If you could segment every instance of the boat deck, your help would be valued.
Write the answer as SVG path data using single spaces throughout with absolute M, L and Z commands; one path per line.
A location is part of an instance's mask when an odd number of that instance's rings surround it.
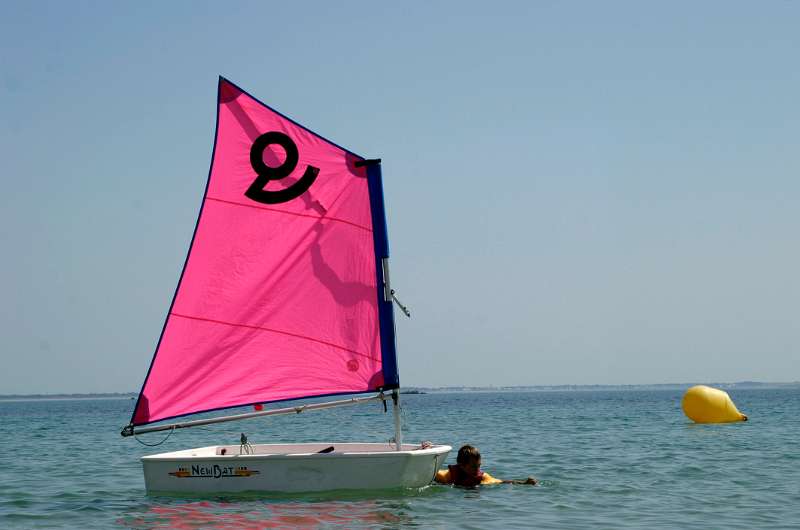
M 210 446 L 158 454 L 143 457 L 143 459 L 174 459 L 219 458 L 265 456 L 355 455 L 364 456 L 368 454 L 373 454 L 377 455 L 389 453 L 395 454 L 399 453 L 393 443 L 341 443 L 331 442 L 329 443 L 282 444 L 252 444 L 248 446 L 234 445 L 228 445 Z M 423 448 L 419 445 L 409 444 L 403 444 L 400 452 L 417 454 L 433 450 L 441 446 L 431 446 Z

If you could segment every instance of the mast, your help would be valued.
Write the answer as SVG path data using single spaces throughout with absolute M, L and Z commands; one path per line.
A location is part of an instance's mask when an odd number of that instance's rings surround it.
M 392 389 L 393 409 L 396 450 L 401 450 L 402 437 L 399 402 L 399 373 L 397 361 L 394 317 L 393 310 L 393 292 L 391 288 L 389 269 L 389 251 L 388 236 L 382 180 L 381 159 L 369 159 L 355 162 L 355 167 L 366 167 L 372 218 L 376 265 L 377 286 L 383 286 L 382 292 L 378 292 L 378 305 L 384 385 L 383 390 Z
M 395 444 L 397 452 L 402 450 L 402 439 L 401 420 L 399 402 L 400 399 L 399 394 L 399 389 L 394 390 L 392 395 L 393 401 L 393 414 L 395 434 Z

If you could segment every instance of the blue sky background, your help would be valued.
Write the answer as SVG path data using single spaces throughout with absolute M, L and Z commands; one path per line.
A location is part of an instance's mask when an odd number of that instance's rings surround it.
M 398 318 L 401 381 L 405 386 L 704 382 L 748 380 L 796 381 L 800 364 L 800 105 L 800 3 L 792 2 L 462 2 L 377 3 L 373 2 L 66 2 L 6 1 L 0 4 L 0 246 L 1 393 L 135 391 L 144 378 L 183 264 L 204 189 L 213 141 L 217 76 L 223 75 L 299 122 L 361 155 L 383 158 L 394 285 L 415 316 Z

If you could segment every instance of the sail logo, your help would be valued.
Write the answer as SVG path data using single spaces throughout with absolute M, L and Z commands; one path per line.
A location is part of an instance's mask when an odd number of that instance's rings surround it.
M 191 465 L 191 467 L 180 467 L 175 471 L 169 472 L 168 474 L 177 478 L 209 478 L 213 479 L 226 478 L 240 478 L 249 477 L 260 473 L 260 471 L 254 470 L 250 470 L 245 466 L 221 466 L 216 464 L 214 465 Z
M 245 192 L 245 196 L 257 202 L 268 204 L 276 204 L 290 201 L 305 193 L 315 181 L 320 169 L 308 164 L 301 178 L 290 186 L 282 190 L 270 191 L 263 189 L 269 181 L 282 179 L 290 175 L 296 169 L 299 159 L 299 152 L 296 144 L 288 135 L 277 131 L 271 131 L 261 135 L 253 142 L 250 152 L 250 160 L 252 168 L 256 172 L 257 177 Z M 283 148 L 285 155 L 284 161 L 276 167 L 271 167 L 264 162 L 263 157 L 265 150 L 272 145 L 278 145 Z

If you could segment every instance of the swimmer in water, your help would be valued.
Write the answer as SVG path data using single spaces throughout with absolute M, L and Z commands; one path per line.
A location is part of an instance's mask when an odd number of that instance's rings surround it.
M 469 445 L 464 445 L 458 452 L 456 465 L 449 465 L 447 470 L 438 470 L 434 478 L 437 483 L 468 487 L 473 487 L 480 485 L 503 484 L 503 483 L 536 485 L 538 482 L 535 478 L 529 477 L 525 480 L 503 480 L 492 477 L 489 473 L 481 471 L 481 455 L 477 448 Z

